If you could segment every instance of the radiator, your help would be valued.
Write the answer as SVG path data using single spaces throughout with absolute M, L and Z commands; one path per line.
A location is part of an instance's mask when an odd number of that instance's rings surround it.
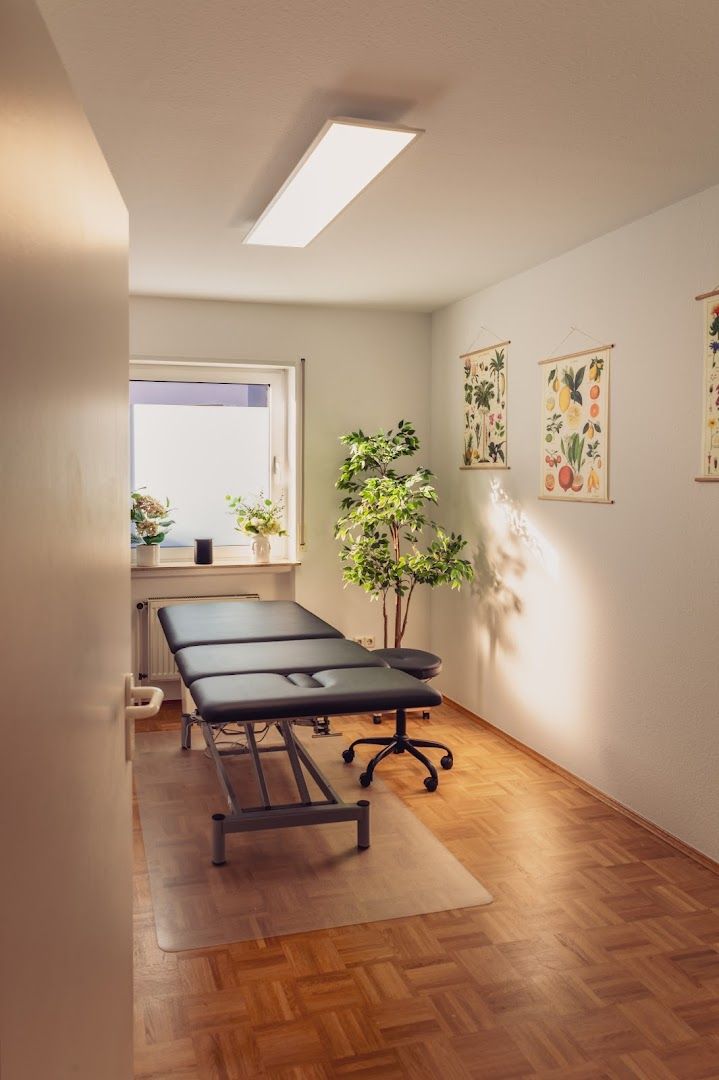
M 168 646 L 158 616 L 159 609 L 170 604 L 186 604 L 214 602 L 235 602 L 261 599 L 257 593 L 230 596 L 200 596 L 148 598 L 143 606 L 147 611 L 143 669 L 138 676 L 142 679 L 158 680 L 175 678 L 179 675 L 173 656 Z

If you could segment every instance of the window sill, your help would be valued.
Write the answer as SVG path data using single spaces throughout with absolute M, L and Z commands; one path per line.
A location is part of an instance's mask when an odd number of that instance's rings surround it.
M 133 562 L 131 569 L 132 576 L 156 576 L 167 577 L 174 576 L 181 577 L 202 575 L 232 575 L 283 574 L 292 572 L 299 562 L 287 560 L 274 560 L 264 564 L 255 563 L 250 560 L 220 559 L 208 565 L 199 565 L 190 560 L 161 561 L 157 566 L 138 566 Z

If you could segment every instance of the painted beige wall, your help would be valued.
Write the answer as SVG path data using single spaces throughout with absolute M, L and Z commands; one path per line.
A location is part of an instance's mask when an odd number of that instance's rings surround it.
M 374 633 L 380 643 L 381 610 L 354 587 L 343 588 L 333 531 L 340 501 L 334 484 L 343 455 L 338 436 L 359 426 L 369 431 L 395 424 L 401 417 L 415 420 L 425 448 L 424 461 L 429 462 L 429 316 L 358 309 L 132 297 L 131 302 L 131 353 L 135 355 L 293 362 L 306 356 L 306 546 L 295 582 L 296 599 L 351 636 Z M 429 596 L 417 595 L 405 642 L 421 647 L 428 644 Z M 232 581 L 233 591 L 243 592 L 243 581 Z
M 717 651 L 719 486 L 696 484 L 700 443 L 701 312 L 692 297 L 719 282 L 719 188 L 713 188 L 441 311 L 433 317 L 432 430 L 433 462 L 456 523 L 471 540 L 479 572 L 475 588 L 459 596 L 436 593 L 432 600 L 432 644 L 445 658 L 443 690 L 477 713 L 714 858 L 719 857 L 719 768 Z M 615 506 L 565 505 L 538 501 L 539 381 L 537 361 L 548 355 L 573 325 L 606 342 L 617 342 L 612 358 L 611 491 Z M 482 323 L 511 342 L 508 404 L 511 470 L 494 474 L 535 535 L 535 545 L 512 533 L 505 514 L 488 498 L 492 473 L 459 472 L 463 395 L 458 357 L 478 337 Z M 562 352 L 592 344 L 575 334 Z
M 2 882 L 0 890 L 0 1016 L 2 1025 L 0 1067 L 3 1080 L 127 1080 L 131 1075 L 131 858 L 130 767 L 125 763 L 121 681 L 129 661 L 127 525 L 127 213 L 34 5 L 26 0 L 1 0 L 0 17 L 0 309 L 2 364 L 0 463 L 2 498 L 2 553 L 0 583 L 4 613 L 0 779 Z

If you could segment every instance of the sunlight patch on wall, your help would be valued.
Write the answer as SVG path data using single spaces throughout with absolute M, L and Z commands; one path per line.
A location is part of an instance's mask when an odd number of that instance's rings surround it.
M 557 581 L 559 566 L 559 559 L 556 550 L 531 521 L 527 514 L 505 490 L 496 478 L 491 481 L 490 491 L 491 505 L 497 512 L 492 515 L 495 526 L 501 527 L 502 521 L 511 535 L 519 540 L 539 561 L 546 569 L 552 580 Z
M 513 617 L 505 620 L 504 637 L 495 642 L 492 666 L 498 679 L 491 679 L 491 686 L 502 685 L 521 707 L 521 714 L 533 716 L 543 727 L 560 732 L 567 741 L 586 739 L 588 718 L 582 716 L 581 705 L 591 695 L 593 678 L 587 617 L 592 605 L 582 581 L 581 568 L 565 553 L 558 552 L 520 506 L 495 479 L 492 483 L 489 522 L 492 548 L 502 557 L 501 592 L 513 599 Z M 494 693 L 489 689 L 488 713 L 507 714 L 507 703 L 493 702 Z

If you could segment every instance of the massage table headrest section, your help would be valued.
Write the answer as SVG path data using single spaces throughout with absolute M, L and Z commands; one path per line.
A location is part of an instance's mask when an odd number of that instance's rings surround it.
M 282 601 L 244 600 L 240 601 L 168 605 L 158 610 L 158 615 L 170 649 L 174 653 L 183 648 L 192 646 L 267 641 L 343 638 L 341 632 L 295 602 Z
M 316 671 L 312 676 L 304 671 L 290 674 L 262 673 L 199 678 L 192 684 L 192 694 L 201 718 L 210 725 L 217 725 L 290 718 L 336 715 L 415 708 L 426 709 L 442 704 L 442 695 L 429 686 L 402 672 L 385 667 L 365 667 Z
M 288 675 L 295 673 L 312 674 L 317 671 L 335 668 L 382 668 L 388 666 L 386 662 L 355 642 L 342 638 L 319 638 L 287 641 L 237 643 L 221 645 L 199 645 L 178 650 L 175 654 L 175 661 L 184 683 L 189 688 L 200 678 L 238 674 L 265 673 Z

